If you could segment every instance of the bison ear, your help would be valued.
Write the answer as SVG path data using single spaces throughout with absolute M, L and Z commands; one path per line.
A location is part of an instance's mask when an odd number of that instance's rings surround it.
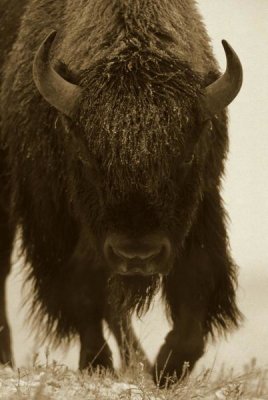
M 67 81 L 58 74 L 51 66 L 49 60 L 49 54 L 56 35 L 56 31 L 52 31 L 41 44 L 35 55 L 33 65 L 33 79 L 38 90 L 45 100 L 59 111 L 69 117 L 74 116 L 75 107 L 81 95 L 81 88 Z
M 205 111 L 209 116 L 211 116 L 219 112 L 229 105 L 232 102 L 239 92 L 242 85 L 243 77 L 243 71 L 241 63 L 237 55 L 231 46 L 224 39 L 222 42 L 224 48 L 227 61 L 227 65 L 225 73 L 217 80 L 208 86 L 206 87 L 204 95 L 203 100 Z

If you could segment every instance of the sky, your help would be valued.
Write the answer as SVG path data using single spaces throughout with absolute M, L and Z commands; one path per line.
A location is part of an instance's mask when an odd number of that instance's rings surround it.
M 248 269 L 248 273 L 258 270 L 258 274 L 263 274 L 268 277 L 268 165 L 268 115 L 267 111 L 268 103 L 268 75 L 267 71 L 268 55 L 267 39 L 268 35 L 268 2 L 264 0 L 199 0 L 199 7 L 203 15 L 213 43 L 215 54 L 223 69 L 225 68 L 225 56 L 221 46 L 221 40 L 226 39 L 236 51 L 242 61 L 244 72 L 244 81 L 242 89 L 235 101 L 229 106 L 230 120 L 230 150 L 224 187 L 224 197 L 230 217 L 230 238 L 234 256 L 241 268 Z
M 230 120 L 230 150 L 223 190 L 223 195 L 230 218 L 229 231 L 233 256 L 240 268 L 238 297 L 240 307 L 246 316 L 244 327 L 233 335 L 229 336 L 227 341 L 218 341 L 216 345 L 210 346 L 207 355 L 198 363 L 210 367 L 216 358 L 219 365 L 223 361 L 235 366 L 246 363 L 251 357 L 256 356 L 261 364 L 268 364 L 268 203 L 268 67 L 268 0 L 200 0 L 198 3 L 212 41 L 215 54 L 223 71 L 225 67 L 225 57 L 221 42 L 225 38 L 232 46 L 240 57 L 244 70 L 244 82 L 241 92 L 229 108 Z M 21 302 L 20 291 L 22 278 L 18 273 L 19 265 L 14 268 L 8 283 L 8 308 L 13 331 L 15 354 L 17 365 L 24 365 L 28 355 L 34 345 L 24 322 L 24 313 L 19 311 Z M 150 357 L 154 357 L 168 329 L 168 325 L 157 304 L 154 312 L 142 321 L 136 322 L 136 328 Z M 54 355 L 73 367 L 77 367 L 78 349 L 76 344 L 65 359 L 61 352 Z

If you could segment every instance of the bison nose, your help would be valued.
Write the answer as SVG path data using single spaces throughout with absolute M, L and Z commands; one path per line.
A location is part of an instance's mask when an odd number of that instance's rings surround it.
M 165 236 L 159 235 L 151 235 L 141 239 L 132 240 L 120 235 L 114 235 L 107 236 L 107 238 L 104 244 L 104 252 L 107 262 L 114 272 L 124 275 L 133 275 L 137 274 L 142 275 L 165 274 L 169 268 L 168 262 L 170 258 L 171 246 L 169 241 Z
M 161 249 L 161 247 L 156 247 L 151 249 L 143 250 L 135 250 L 130 247 L 131 248 L 121 248 L 113 247 L 113 250 L 115 254 L 119 257 L 128 261 L 128 260 L 132 261 L 136 259 L 144 261 L 151 259 L 152 259 L 160 253 Z

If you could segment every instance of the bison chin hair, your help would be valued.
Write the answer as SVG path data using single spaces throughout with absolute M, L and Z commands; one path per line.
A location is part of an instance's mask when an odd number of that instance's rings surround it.
M 109 279 L 108 286 L 108 301 L 112 309 L 123 315 L 129 316 L 134 313 L 139 317 L 146 313 L 149 309 L 154 296 L 159 290 L 161 286 L 161 279 L 160 275 L 144 276 L 130 276 L 114 275 Z

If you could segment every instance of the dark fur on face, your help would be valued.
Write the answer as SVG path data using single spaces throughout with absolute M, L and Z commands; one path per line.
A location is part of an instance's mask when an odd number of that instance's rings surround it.
M 172 170 L 176 164 L 182 162 L 185 156 L 185 147 L 196 142 L 198 138 L 198 114 L 193 110 L 197 110 L 197 100 L 200 93 L 201 78 L 191 70 L 188 65 L 146 51 L 142 54 L 129 47 L 113 59 L 104 60 L 83 73 L 80 83 L 84 90 L 84 98 L 81 104 L 79 121 L 84 134 L 88 152 L 97 163 L 105 185 L 105 191 L 110 193 L 112 197 L 121 198 L 134 191 L 138 190 L 162 199 L 168 184 L 163 189 L 163 182 L 169 182 L 172 178 Z

